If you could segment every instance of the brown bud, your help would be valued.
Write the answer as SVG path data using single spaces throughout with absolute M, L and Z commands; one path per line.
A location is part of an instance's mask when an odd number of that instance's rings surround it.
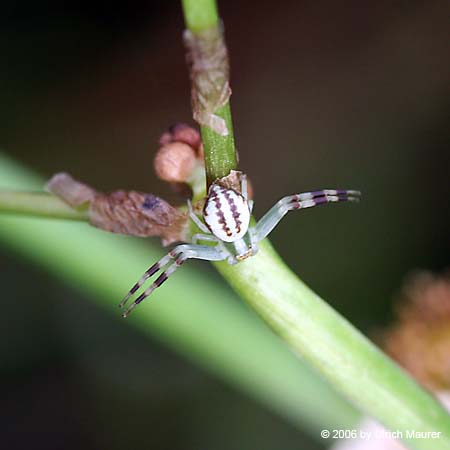
M 166 131 L 160 136 L 159 141 L 158 140 L 160 146 L 163 146 L 173 142 L 173 138 L 171 133 L 168 131 Z
M 416 274 L 407 280 L 401 294 L 401 302 L 397 312 L 398 317 L 397 322 L 388 329 L 381 338 L 382 344 L 386 351 L 390 355 L 412 374 L 417 380 L 432 390 L 450 389 L 450 274 L 436 276 L 426 272 Z
M 171 142 L 161 147 L 155 156 L 154 163 L 155 172 L 160 179 L 173 183 L 186 182 L 190 176 L 197 162 L 196 153 L 192 147 L 182 142 Z
M 193 149 L 198 150 L 201 143 L 201 139 L 200 134 L 197 130 L 183 123 L 179 123 L 170 127 L 160 138 L 159 143 L 163 146 L 169 143 L 174 142 L 181 142 L 186 144 L 192 147 Z

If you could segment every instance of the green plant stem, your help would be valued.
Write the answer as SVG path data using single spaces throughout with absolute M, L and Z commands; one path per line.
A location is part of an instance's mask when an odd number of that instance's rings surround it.
M 0 191 L 0 212 L 5 212 L 21 214 L 25 214 L 29 216 L 36 216 L 75 220 L 88 220 L 88 213 L 86 208 L 82 209 L 76 209 L 71 207 L 58 198 L 50 194 L 34 192 L 6 191 Z
M 229 101 L 226 105 L 216 111 L 215 114 L 225 119 L 229 133 L 227 136 L 221 136 L 208 127 L 202 125 L 201 130 L 202 139 L 205 151 L 205 166 L 207 182 L 208 186 L 217 179 L 229 175 L 231 170 L 237 170 L 237 161 L 235 148 L 230 106 Z
M 237 169 L 237 160 L 234 142 L 234 137 L 230 105 L 228 101 L 225 105 L 217 109 L 214 114 L 224 119 L 227 126 L 228 132 L 228 136 L 221 136 L 207 126 L 201 126 L 201 134 L 204 147 L 205 159 L 206 178 L 208 186 L 217 179 L 229 175 L 230 171 Z M 216 3 L 209 0 L 183 0 L 182 2 L 185 20 L 187 28 L 194 34 L 207 29 L 220 26 Z
M 182 0 L 182 3 L 186 26 L 191 31 L 195 33 L 196 32 L 202 31 L 211 27 L 216 26 L 219 20 L 216 3 L 214 1 L 206 0 Z
M 378 420 L 393 431 L 402 431 L 404 441 L 414 449 L 450 449 L 450 417 L 440 405 L 405 373 L 317 295 L 302 283 L 285 265 L 266 239 L 257 255 L 235 266 L 231 266 L 223 262 L 214 264 L 238 293 L 266 322 L 269 326 L 291 346 L 298 355 L 305 359 L 321 373 L 330 383 L 364 412 Z M 217 167 L 235 169 L 228 159 L 233 137 L 221 140 L 212 130 L 202 131 L 207 175 L 213 173 Z M 218 21 L 215 0 L 183 1 L 186 24 L 192 32 L 206 26 L 216 26 Z M 407 434 L 408 430 L 423 431 L 441 431 L 442 437 L 436 440 L 410 439 Z

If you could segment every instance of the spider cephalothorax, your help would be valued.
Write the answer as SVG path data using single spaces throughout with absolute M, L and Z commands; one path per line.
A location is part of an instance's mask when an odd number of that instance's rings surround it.
M 268 235 L 289 210 L 308 208 L 331 202 L 350 201 L 358 201 L 360 197 L 360 192 L 352 190 L 320 190 L 286 196 L 277 202 L 260 220 L 254 227 L 249 226 L 253 202 L 247 198 L 247 182 L 245 174 L 238 172 L 239 184 L 240 191 L 218 180 L 210 186 L 202 214 L 203 222 L 193 210 L 190 202 L 188 203 L 190 217 L 202 232 L 192 236 L 192 243 L 178 245 L 159 261 L 148 269 L 138 282 L 133 286 L 119 306 L 123 307 L 128 300 L 145 282 L 150 277 L 168 265 L 167 269 L 133 302 L 123 315 L 126 317 L 131 311 L 135 307 L 166 281 L 171 274 L 188 259 L 192 258 L 213 261 L 227 260 L 228 264 L 235 264 L 256 254 L 258 250 L 258 243 Z M 211 245 L 198 245 L 199 241 L 214 243 Z

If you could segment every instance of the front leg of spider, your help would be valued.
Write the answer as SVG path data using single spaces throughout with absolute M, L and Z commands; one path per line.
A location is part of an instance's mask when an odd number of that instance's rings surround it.
M 353 190 L 345 190 L 325 189 L 286 196 L 277 202 L 260 220 L 252 230 L 252 240 L 256 243 L 264 239 L 277 225 L 286 214 L 292 210 L 309 208 L 322 205 L 327 203 L 348 201 L 359 202 L 361 195 L 360 191 Z
M 160 260 L 148 269 L 140 279 L 131 289 L 119 305 L 120 308 L 124 307 L 131 296 L 136 293 L 143 284 L 152 276 L 167 266 L 166 270 L 162 272 L 159 276 L 143 293 L 139 295 L 123 314 L 123 317 L 127 317 L 133 309 L 153 292 L 157 288 L 161 286 L 186 260 L 191 258 L 212 261 L 219 261 L 227 258 L 229 255 L 218 248 L 204 245 L 183 244 L 177 246 Z

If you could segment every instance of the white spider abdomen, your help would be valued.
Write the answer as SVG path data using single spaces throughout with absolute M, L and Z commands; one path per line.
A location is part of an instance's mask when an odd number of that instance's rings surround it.
M 233 242 L 242 238 L 247 232 L 250 219 L 250 214 L 247 202 L 241 194 L 232 189 L 228 189 L 217 184 L 213 184 L 210 188 L 203 212 L 203 217 L 206 224 L 212 233 L 221 240 L 227 242 Z

